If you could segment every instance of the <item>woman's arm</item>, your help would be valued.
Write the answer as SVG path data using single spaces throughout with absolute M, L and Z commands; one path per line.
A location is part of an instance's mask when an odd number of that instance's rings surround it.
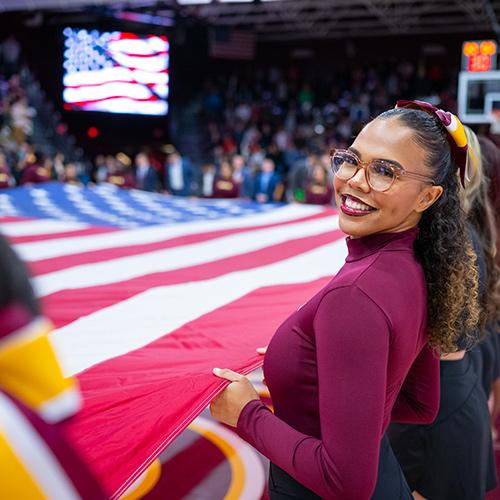
M 278 418 L 259 401 L 252 401 L 245 406 L 239 417 L 237 428 L 240 435 L 273 462 L 291 475 L 298 481 L 324 498 L 337 498 L 358 500 L 370 497 L 375 487 L 384 410 L 386 387 L 386 376 L 390 331 L 385 315 L 374 302 L 355 286 L 331 291 L 323 299 L 317 311 L 314 322 L 316 340 L 321 440 L 299 432 Z
M 399 423 L 428 424 L 433 422 L 437 414 L 439 407 L 440 396 L 439 385 L 439 359 L 429 346 L 425 345 L 417 357 L 410 369 L 401 388 L 392 411 L 391 417 L 391 421 Z

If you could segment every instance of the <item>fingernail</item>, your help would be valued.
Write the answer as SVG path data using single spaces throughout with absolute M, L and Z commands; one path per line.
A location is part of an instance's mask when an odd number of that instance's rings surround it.
M 213 368 L 213 373 L 217 375 L 220 373 L 220 368 Z

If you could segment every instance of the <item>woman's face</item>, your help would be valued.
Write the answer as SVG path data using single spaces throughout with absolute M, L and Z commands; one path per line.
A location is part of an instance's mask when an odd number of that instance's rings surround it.
M 341 230 L 352 237 L 361 237 L 379 233 L 389 233 L 400 232 L 416 226 L 419 222 L 422 214 L 442 193 L 442 188 L 417 180 L 402 177 L 396 180 L 387 192 L 374 192 L 367 182 L 364 169 L 360 168 L 353 178 L 345 181 L 335 176 L 334 181 L 337 205 L 340 209 L 339 222 Z M 432 176 L 425 163 L 426 151 L 413 141 L 413 131 L 397 119 L 393 118 L 372 121 L 363 129 L 349 148 L 365 163 L 378 158 L 399 163 L 406 170 L 423 175 Z
M 313 172 L 312 177 L 314 181 L 321 184 L 326 182 L 327 178 L 325 169 L 320 165 L 315 165 Z

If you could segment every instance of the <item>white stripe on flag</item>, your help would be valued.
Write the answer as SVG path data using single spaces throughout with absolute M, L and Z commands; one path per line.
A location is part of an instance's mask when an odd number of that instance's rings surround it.
M 0 227 L 1 232 L 7 236 L 14 237 L 39 235 L 56 233 L 68 231 L 72 231 L 89 227 L 87 224 L 75 222 L 67 222 L 51 219 L 42 219 L 40 220 L 25 221 L 15 222 L 11 222 L 7 224 L 2 224 Z
M 112 52 L 110 55 L 116 62 L 122 66 L 132 68 L 136 68 L 143 71 L 153 72 L 159 72 L 165 70 L 167 67 L 168 56 L 165 54 L 149 57 L 138 57 L 130 56 L 126 54 L 117 52 Z
M 147 99 L 151 97 L 151 92 L 149 88 L 135 83 L 109 82 L 98 86 L 94 86 L 75 88 L 68 88 L 63 91 L 63 95 L 64 101 L 69 103 L 98 100 L 116 97 L 126 96 L 131 99 Z M 163 84 L 164 90 L 168 87 Z
M 233 217 L 210 221 L 198 221 L 186 223 L 171 224 L 117 232 L 112 234 L 66 238 L 59 238 L 54 240 L 21 244 L 16 245 L 16 250 L 24 260 L 32 261 L 64 256 L 72 254 L 133 245 L 139 245 L 161 241 L 203 232 L 250 227 L 262 224 L 270 224 L 283 222 L 320 213 L 324 209 L 314 206 L 309 207 L 294 205 L 290 205 L 272 211 L 243 217 Z M 15 223 L 8 223 L 9 227 Z
M 63 79 L 65 87 L 76 87 L 88 85 L 97 85 L 113 81 L 118 81 L 131 82 L 135 81 L 142 83 L 167 84 L 169 80 L 169 73 L 154 73 L 137 70 L 133 71 L 127 68 L 117 67 L 108 68 L 106 72 L 100 71 L 84 71 L 66 74 Z
M 125 97 L 119 97 L 96 102 L 83 104 L 80 108 L 89 111 L 100 111 L 120 113 L 131 113 L 147 115 L 157 115 L 166 114 L 168 109 L 168 105 L 166 101 L 136 101 L 133 99 Z
M 302 222 L 281 226 L 244 232 L 218 238 L 204 242 L 164 249 L 115 259 L 107 261 L 77 266 L 36 277 L 34 281 L 34 286 L 38 296 L 43 296 L 63 290 L 96 286 L 124 281 L 137 277 L 153 273 L 168 271 L 205 263 L 256 250 L 287 241 L 314 235 L 338 229 L 338 215 Z
M 344 263 L 347 252 L 344 239 L 340 239 L 333 243 L 322 246 L 312 251 L 269 265 L 228 274 L 208 280 L 154 288 L 76 321 L 51 333 L 51 340 L 60 357 L 65 374 L 69 376 L 82 371 L 96 364 L 142 347 L 195 319 L 262 287 L 269 286 L 309 282 L 325 276 L 334 275 Z

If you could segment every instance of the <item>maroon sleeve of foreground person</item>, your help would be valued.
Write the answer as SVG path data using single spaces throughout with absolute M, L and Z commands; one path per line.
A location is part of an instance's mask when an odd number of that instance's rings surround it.
M 439 408 L 440 394 L 440 387 L 438 383 L 440 370 L 439 358 L 428 345 L 425 345 L 412 365 L 394 404 L 391 416 L 391 421 L 399 423 L 416 423 L 429 424 L 433 422 L 437 414 Z
M 361 290 L 354 285 L 330 290 L 321 300 L 314 319 L 319 389 L 319 408 L 321 428 L 321 440 L 295 430 L 272 413 L 260 401 L 254 401 L 246 405 L 240 416 L 237 428 L 240 435 L 279 467 L 283 469 L 305 486 L 324 498 L 350 500 L 369 499 L 376 483 L 380 442 L 383 426 L 389 346 L 391 341 L 388 321 L 383 311 Z M 294 394 L 289 393 L 289 404 L 293 404 Z

